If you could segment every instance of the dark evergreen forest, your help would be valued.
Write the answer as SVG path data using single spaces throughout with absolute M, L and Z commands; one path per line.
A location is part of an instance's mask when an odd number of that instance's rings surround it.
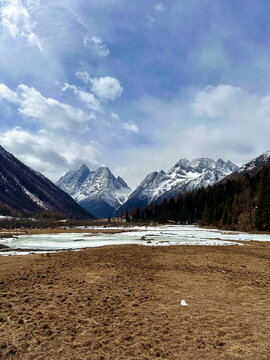
M 270 231 L 270 167 L 266 167 L 252 175 L 246 175 L 234 180 L 228 179 L 213 186 L 199 189 L 182 194 L 175 198 L 165 199 L 159 204 L 152 204 L 144 208 L 135 208 L 129 213 L 129 218 L 136 221 L 142 221 L 162 223 L 173 221 L 183 224 L 190 224 L 211 225 L 224 228 L 238 230 L 251 230 Z

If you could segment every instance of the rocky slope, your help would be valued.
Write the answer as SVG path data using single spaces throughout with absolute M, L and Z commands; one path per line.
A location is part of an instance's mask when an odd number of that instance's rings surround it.
M 101 167 L 95 170 L 91 171 L 86 165 L 82 165 L 79 169 L 70 170 L 55 184 L 72 196 L 81 206 L 99 218 L 105 218 L 113 215 L 118 208 L 126 201 L 131 191 L 130 189 L 123 179 L 119 177 L 116 178 L 107 167 Z
M 124 206 L 130 209 L 137 207 L 143 207 L 151 203 L 157 203 L 162 200 L 190 190 L 211 185 L 219 181 L 226 176 L 239 169 L 236 165 L 229 161 L 226 162 L 220 159 L 217 161 L 207 158 L 198 158 L 191 161 L 184 159 L 179 160 L 172 169 L 167 172 L 167 173 L 163 171 L 150 173 L 130 195 Z
M 255 158 L 242 166 L 230 175 L 229 174 L 228 178 L 235 179 L 247 175 L 253 175 L 264 167 L 270 165 L 270 150 L 266 152 Z
M 18 211 L 25 210 L 37 212 L 60 212 L 68 216 L 79 218 L 90 217 L 90 215 L 81 207 L 67 194 L 42 175 L 25 165 L 2 147 L 0 145 L 0 202 Z

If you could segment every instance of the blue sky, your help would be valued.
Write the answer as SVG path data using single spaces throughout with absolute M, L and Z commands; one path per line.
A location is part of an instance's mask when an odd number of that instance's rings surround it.
M 54 181 L 67 170 L 85 163 L 93 168 L 103 165 L 109 166 L 115 174 L 123 177 L 131 187 L 136 186 L 149 172 L 162 169 L 167 170 L 181 158 L 208 157 L 233 161 L 239 165 L 269 149 L 270 127 L 270 1 L 254 0 L 165 0 L 161 1 L 147 0 L 143 2 L 138 0 L 49 0 L 0 0 L 0 143 L 27 164 L 44 174 Z

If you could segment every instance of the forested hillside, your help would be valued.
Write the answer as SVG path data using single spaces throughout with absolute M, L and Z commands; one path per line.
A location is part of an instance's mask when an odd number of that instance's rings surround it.
M 159 222 L 163 223 L 169 220 L 182 223 L 219 226 L 230 229 L 241 230 L 251 230 L 270 231 L 270 166 L 267 166 L 251 176 L 247 175 L 232 180 L 230 179 L 224 182 L 216 184 L 210 187 L 200 189 L 181 194 L 176 198 L 166 199 L 159 204 L 150 205 L 142 209 L 137 208 L 132 210 L 131 215 L 132 219 Z

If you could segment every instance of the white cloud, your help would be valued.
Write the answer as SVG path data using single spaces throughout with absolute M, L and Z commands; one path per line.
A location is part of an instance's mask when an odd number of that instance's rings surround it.
M 84 72 L 76 72 L 75 74 L 78 79 L 82 81 L 86 84 L 91 84 L 91 79 L 88 73 L 86 71 Z
M 18 96 L 16 92 L 10 89 L 5 85 L 4 84 L 0 84 L 0 99 L 4 99 L 5 100 L 13 103 L 17 103 L 19 101 Z
M 113 126 L 119 126 L 123 129 L 124 129 L 129 132 L 138 134 L 139 133 L 139 129 L 137 125 L 135 123 L 131 122 L 121 122 L 120 116 L 116 113 L 115 112 L 111 112 L 111 117 L 115 120 L 113 124 Z
M 5 148 L 16 156 L 22 161 L 36 170 L 39 171 L 54 181 L 55 181 L 68 169 L 80 166 L 83 162 L 94 168 L 100 166 L 100 164 L 96 159 L 101 155 L 96 144 L 90 144 L 84 145 L 77 143 L 72 139 L 61 137 L 54 133 L 43 130 L 35 133 L 25 130 L 20 127 L 16 127 L 8 131 L 0 133 L 0 142 Z
M 145 97 L 130 106 L 130 114 L 138 112 L 140 118 L 134 118 L 135 122 L 143 120 L 143 126 L 140 130 L 140 145 L 132 143 L 124 150 L 114 155 L 117 160 L 115 167 L 127 167 L 127 172 L 120 173 L 131 186 L 136 185 L 150 172 L 162 169 L 166 171 L 181 158 L 186 158 L 190 160 L 197 157 L 209 157 L 215 159 L 221 158 L 232 161 L 239 165 L 241 165 L 262 153 L 269 150 L 270 118 L 270 96 L 261 96 L 255 95 L 239 87 L 220 84 L 220 85 L 198 89 L 187 89 L 184 98 L 182 94 L 169 100 Z
M 91 87 L 92 92 L 102 101 L 111 101 L 113 102 L 122 95 L 123 89 L 119 81 L 115 78 L 107 76 L 98 78 L 91 78 L 87 72 L 77 72 L 75 75 L 86 84 L 90 85 Z
M 25 38 L 31 46 L 37 46 L 41 50 L 43 50 L 43 44 L 41 39 L 35 34 L 35 30 L 36 24 L 30 12 L 34 12 L 39 4 L 39 0 L 27 0 L 27 8 L 24 4 L 22 0 L 3 0 L 0 6 L 0 15 L 1 23 L 11 36 L 15 39 L 21 38 Z
M 96 55 L 97 55 L 101 57 L 105 57 L 109 55 L 109 50 L 107 46 L 104 42 L 101 36 L 92 36 L 92 37 L 88 34 L 86 34 L 83 39 L 84 46 L 89 49 Z
M 118 114 L 114 112 L 111 112 L 111 117 L 115 120 L 119 122 L 120 122 L 120 118 Z
M 77 97 L 80 101 L 84 102 L 90 110 L 99 111 L 101 111 L 101 108 L 99 100 L 91 93 L 84 91 L 73 85 L 68 85 L 70 84 L 65 83 L 63 89 L 62 87 L 62 91 L 65 91 L 69 89 L 73 91 L 73 92 Z
M 88 117 L 82 110 L 63 103 L 61 103 L 54 99 L 50 98 L 46 98 L 41 95 L 35 88 L 31 88 L 26 85 L 19 85 L 18 89 L 20 94 L 20 103 L 19 112 L 27 117 L 31 117 L 43 123 L 52 128 L 61 128 L 69 130 L 82 130 L 84 124 L 88 118 Z
M 137 125 L 133 123 L 124 123 L 123 126 L 123 128 L 127 130 L 128 131 L 136 133 L 139 133 L 139 130 Z
M 156 11 L 161 12 L 165 11 L 166 8 L 165 7 L 163 3 L 155 3 L 157 4 L 153 5 L 153 9 Z
M 42 52 L 43 48 L 43 43 L 41 39 L 39 39 L 39 38 L 35 33 L 31 32 L 30 34 L 26 34 L 27 39 L 30 45 L 35 46 L 37 46 Z
M 245 97 L 252 97 L 240 88 L 228 85 L 221 84 L 215 87 L 213 86 L 208 86 L 202 90 L 199 90 L 195 95 L 194 100 L 192 104 L 193 109 L 196 115 L 203 116 L 210 118 L 217 118 L 222 115 L 231 111 L 232 109 L 234 112 L 238 102 L 242 103 Z
M 114 101 L 122 95 L 123 89 L 117 79 L 107 76 L 105 77 L 95 78 L 91 79 L 93 93 L 101 100 L 104 101 Z
M 88 120 L 89 116 L 80 109 L 71 106 L 67 104 L 61 103 L 54 99 L 44 97 L 34 88 L 23 84 L 18 86 L 16 91 L 13 91 L 3 84 L 0 84 L 0 99 L 2 98 L 10 102 L 17 104 L 19 113 L 27 117 L 30 117 L 36 121 L 51 128 L 58 129 L 58 128 L 67 130 L 78 131 L 83 131 L 86 127 L 86 121 Z

